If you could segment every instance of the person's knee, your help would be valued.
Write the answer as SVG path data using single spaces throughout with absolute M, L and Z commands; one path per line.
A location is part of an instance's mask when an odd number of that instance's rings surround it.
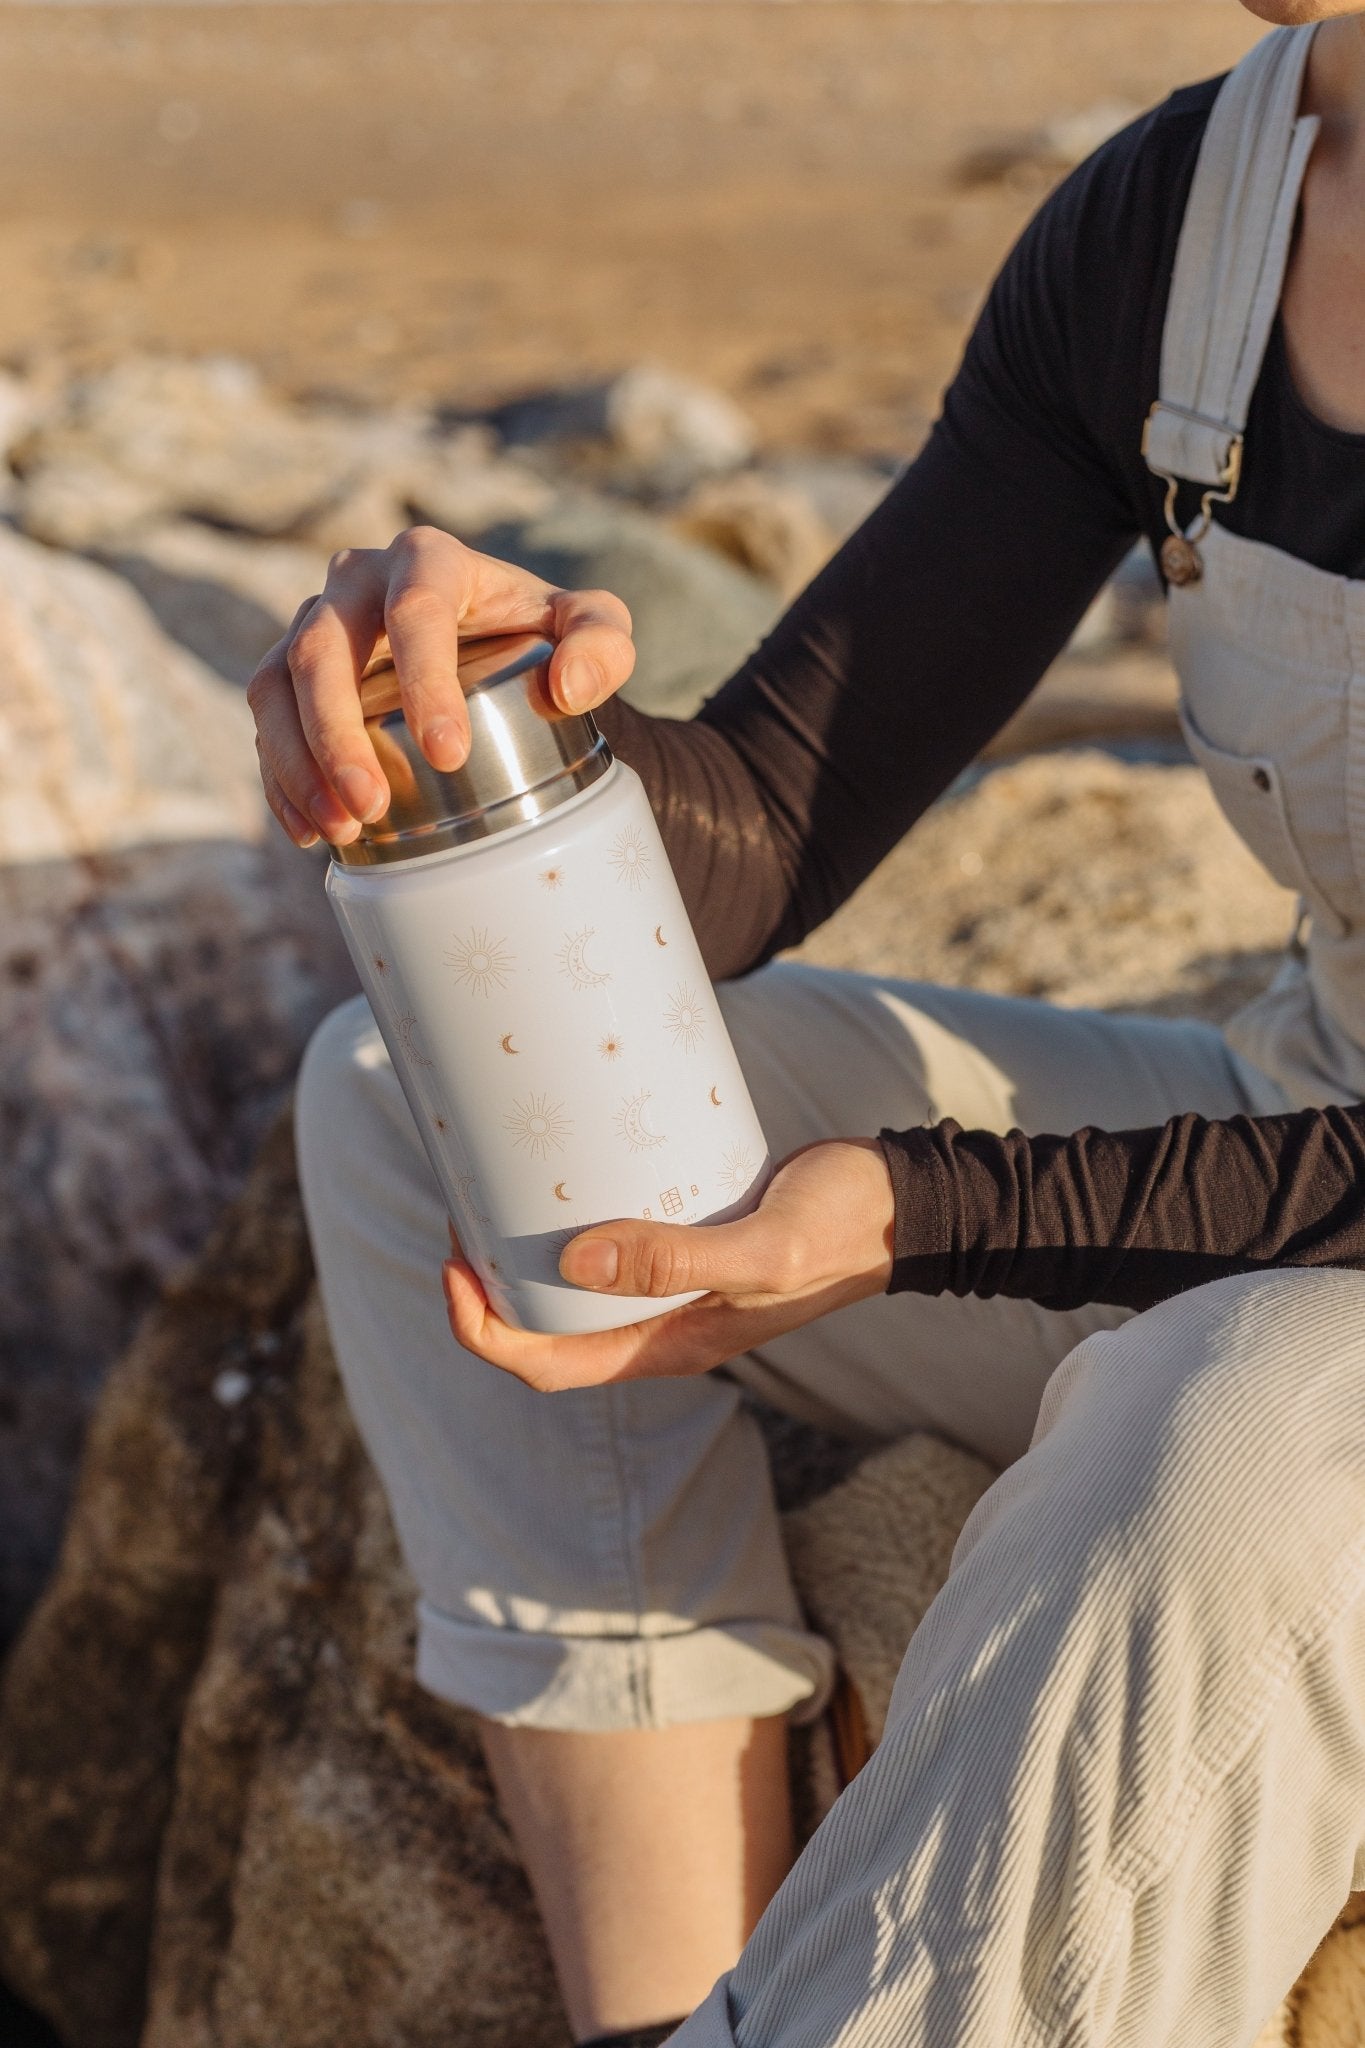
M 305 1162 L 351 1140 L 367 1114 L 373 1115 L 377 1097 L 396 1086 L 385 1048 L 365 998 L 357 997 L 336 1008 L 316 1028 L 306 1048 L 298 1073 L 295 1095 L 295 1123 L 301 1158 Z
M 1035 1441 L 1038 1452 L 1072 1465 L 1092 1507 L 1096 1536 L 1141 1569 L 1144 1549 L 1181 1561 L 1213 1592 L 1219 1581 L 1260 1573 L 1281 1586 L 1302 1571 L 1310 1587 L 1365 1521 L 1365 1274 L 1321 1269 L 1229 1278 L 1174 1298 L 1117 1329 L 1088 1339 L 1061 1368 L 1047 1391 Z

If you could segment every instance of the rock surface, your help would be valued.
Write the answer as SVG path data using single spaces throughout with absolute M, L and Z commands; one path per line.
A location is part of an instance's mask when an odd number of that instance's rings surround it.
M 96 550 L 101 560 L 133 585 L 166 633 L 228 681 L 244 685 L 262 657 L 290 623 L 301 602 L 322 590 L 329 559 L 322 546 L 293 542 L 271 542 L 218 529 L 193 520 L 178 518 L 143 527 L 120 545 Z M 352 528 L 352 545 L 367 545 Z
M 64 405 L 39 425 L 18 453 L 26 485 L 23 518 L 28 533 L 58 545 L 80 548 L 120 538 L 139 523 L 171 513 L 190 513 L 262 534 L 283 534 L 338 495 L 353 465 L 346 435 L 331 421 L 307 417 L 271 398 L 247 364 L 227 359 L 196 360 L 135 356 L 70 388 Z
M 491 418 L 510 447 L 534 452 L 547 468 L 610 482 L 616 487 L 647 498 L 666 498 L 686 489 L 700 478 L 729 472 L 745 463 L 755 450 L 752 424 L 732 401 L 713 389 L 655 365 L 638 364 L 611 378 L 572 387 L 534 392 L 498 407 Z
M 1223 1017 L 1264 984 L 1290 935 L 1295 899 L 1272 882 L 1218 813 L 1202 774 L 1191 766 L 1126 765 L 1106 754 L 1082 749 L 1032 757 L 975 780 L 965 793 L 934 808 L 843 908 L 799 949 L 804 959 L 1063 1002 Z
M 482 550 L 519 563 L 556 585 L 610 589 L 626 603 L 633 617 L 638 655 L 636 669 L 622 695 L 645 709 L 684 718 L 744 659 L 778 616 L 782 602 L 776 590 L 713 552 L 681 537 L 636 509 L 603 499 L 571 496 L 534 521 L 491 529 L 478 541 Z
M 791 598 L 805 586 L 835 551 L 835 535 L 816 510 L 810 498 L 798 488 L 749 471 L 725 478 L 712 479 L 697 487 L 678 509 L 673 522 L 680 533 L 713 549 L 773 584 L 784 597 Z
M 492 1801 L 469 1716 L 426 1697 L 412 1682 L 411 1594 L 377 1483 L 351 1430 L 314 1298 L 286 1130 L 266 1144 L 246 1193 L 193 1272 L 173 1286 L 111 1378 L 91 1440 L 61 1567 L 11 1660 L 0 1693 L 0 1970 L 81 2048 L 432 2048 L 567 2048 L 567 2035 L 527 1887 Z M 930 1438 L 914 1436 L 869 1457 L 846 1480 L 785 1519 L 789 1549 L 804 1604 L 833 1640 L 876 1738 L 904 1642 L 944 1577 L 959 1526 L 993 1475 L 985 1465 Z M 1364 1975 L 1357 1901 L 1257 2048 L 1356 2048 Z M 818 1812 L 821 1793 L 806 1782 L 797 1795 Z
M 0 529 L 0 1150 L 0 1639 L 11 1630 L 55 1550 L 82 1426 L 101 1373 L 168 1275 L 201 1240 L 242 1176 L 314 1021 L 349 984 L 341 950 L 320 897 L 320 875 L 265 827 L 247 711 L 240 694 L 167 639 L 122 579 Z
M 526 1886 L 492 1804 L 467 1717 L 424 1696 L 411 1680 L 411 1595 L 380 1493 L 348 1422 L 313 1299 L 287 1133 L 278 1128 L 263 1149 L 247 1191 L 194 1268 L 171 1285 L 109 1381 L 91 1437 L 60 1567 L 9 1662 L 0 1696 L 0 1970 L 77 2048 L 506 2048 L 566 2048 L 567 2040 Z M 929 819 L 898 867 L 901 919 L 877 937 L 888 965 L 1096 1000 L 1161 1000 L 1110 939 L 1115 916 L 1159 917 L 1158 973 L 1189 1002 L 1216 1009 L 1244 978 L 1234 949 L 1265 946 L 1283 905 L 1232 864 L 1206 790 L 1193 771 L 1131 768 L 1080 754 L 1005 768 Z M 943 1578 L 958 1527 L 991 1475 L 982 1462 L 918 1436 L 861 1460 L 792 1441 L 790 1424 L 773 1432 L 783 1490 L 802 1496 L 785 1525 L 803 1601 L 833 1638 L 876 1736 L 904 1641 Z M 1258 2048 L 1358 2048 L 1365 1965 L 1357 1900 Z M 816 1814 L 829 1777 L 817 1746 L 805 1747 L 801 1803 Z M 1088 877 L 1069 910 L 1047 890 L 1064 861 Z M 829 952 L 850 959 L 858 926 L 836 922 Z M 985 902 L 1005 905 L 993 934 L 979 930 Z

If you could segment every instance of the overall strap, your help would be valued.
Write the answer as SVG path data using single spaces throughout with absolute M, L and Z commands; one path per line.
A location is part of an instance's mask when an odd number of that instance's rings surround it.
M 1210 114 L 1179 239 L 1163 335 L 1159 392 L 1144 431 L 1143 452 L 1149 468 L 1168 482 L 1168 521 L 1178 536 L 1173 515 L 1175 483 L 1183 479 L 1206 487 L 1202 515 L 1206 529 L 1211 501 L 1229 501 L 1236 493 L 1248 408 L 1278 306 L 1303 177 L 1320 123 L 1297 112 L 1314 25 L 1278 29 L 1258 43 L 1225 80 Z

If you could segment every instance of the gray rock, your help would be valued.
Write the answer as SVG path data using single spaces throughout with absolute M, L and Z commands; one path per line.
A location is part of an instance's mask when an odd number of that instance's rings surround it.
M 750 469 L 699 483 L 679 508 L 671 521 L 677 531 L 712 548 L 771 584 L 788 599 L 805 587 L 834 551 L 835 537 L 806 494 L 797 487 Z
M 127 358 L 109 371 L 73 384 L 61 406 L 29 435 L 18 453 L 25 482 L 23 521 L 29 534 L 58 545 L 81 548 L 122 540 L 138 524 L 175 514 L 197 515 L 260 534 L 284 534 L 342 493 L 359 463 L 352 433 L 341 419 L 310 416 L 272 399 L 248 365 L 225 359 L 195 361 L 147 356 Z
M 482 546 L 482 536 L 492 527 L 536 517 L 550 508 L 554 494 L 551 486 L 531 468 L 498 452 L 495 437 L 485 428 L 470 425 L 432 444 L 419 463 L 412 465 L 405 481 L 407 504 L 414 518 Z
M 0 529 L 0 1131 L 0 1615 L 2 1638 L 31 1599 L 55 1549 L 81 1432 L 100 1378 L 142 1309 L 204 1235 L 238 1183 L 314 1022 L 350 983 L 316 868 L 268 827 L 257 783 L 251 721 L 240 694 L 165 637 L 121 578 Z
M 607 589 L 619 596 L 631 610 L 638 653 L 636 672 L 622 695 L 648 710 L 685 718 L 745 658 L 782 609 L 777 592 L 711 551 L 681 537 L 639 511 L 604 500 L 580 497 L 563 501 L 538 520 L 490 530 L 479 541 L 483 550 L 521 564 L 556 585 Z
M 243 684 L 288 624 L 302 601 L 323 589 L 329 558 L 320 547 L 296 542 L 269 542 L 209 527 L 193 520 L 174 520 L 142 528 L 127 547 L 97 551 L 101 560 L 132 584 L 168 635 L 231 683 Z
M 1262 869 L 1222 817 L 1202 773 L 1191 766 L 1130 765 L 1095 751 L 1077 749 L 1020 760 L 982 776 L 962 794 L 937 805 L 844 906 L 800 948 L 801 956 L 818 962 L 1061 1002 L 1221 1017 L 1268 982 L 1294 921 L 1295 900 Z
M 606 394 L 606 428 L 615 449 L 628 468 L 665 486 L 697 477 L 725 473 L 740 466 L 753 454 L 753 427 L 739 408 L 717 391 L 657 367 L 641 364 L 618 375 Z
M 268 1138 L 245 1192 L 195 1266 L 159 1304 L 111 1376 L 93 1429 L 61 1565 L 4 1672 L 0 1703 L 0 1971 L 82 2048 L 568 2048 L 568 2038 L 528 1886 L 489 1791 L 472 1716 L 426 1696 L 413 1680 L 412 1586 L 398 1556 L 384 1500 L 345 1410 L 310 1277 L 286 1128 Z M 902 1649 L 943 1581 L 961 1523 L 994 1474 L 960 1449 L 916 1433 L 840 1470 L 783 1520 L 801 1605 L 832 1639 L 847 1683 L 838 1697 L 845 1755 L 878 1739 Z M 1365 1896 L 1357 1896 L 1256 2048 L 1358 2048 Z M 837 1791 L 826 1728 L 793 1744 L 794 1791 L 806 1834 Z M 246 1390 L 226 1405 L 218 1391 L 227 1376 Z
M 660 368 L 640 364 L 613 379 L 531 394 L 500 407 L 490 417 L 509 446 L 537 451 L 569 467 L 649 496 L 669 496 L 683 491 L 700 478 L 729 472 L 747 462 L 754 449 L 753 428 L 743 412 L 719 392 Z
M 0 1973 L 85 2048 L 561 2048 L 567 2042 L 530 1896 L 489 1793 L 470 1716 L 427 1698 L 413 1682 L 411 1595 L 379 1489 L 347 1418 L 315 1303 L 286 1132 L 268 1138 L 245 1192 L 193 1269 L 170 1287 L 107 1382 L 58 1571 L 10 1659 L 0 1696 Z M 1061 999 L 1224 1008 L 1282 932 L 1286 901 L 1232 838 L 1195 770 L 1141 768 L 1076 753 L 1006 767 L 937 810 L 821 935 L 820 958 Z M 914 1435 L 856 1464 L 785 1444 L 786 1540 L 803 1605 L 830 1634 L 852 1686 L 855 1724 L 875 1740 L 902 1650 L 947 1569 L 956 1530 L 992 1474 L 960 1450 Z M 1290 2004 L 1257 2048 L 1358 2048 L 1365 1924 L 1359 1897 L 1314 1957 Z M 832 1792 L 827 1744 L 798 1750 L 798 1799 L 812 1821 Z
M 758 473 L 784 487 L 802 493 L 837 542 L 842 542 L 858 527 L 882 499 L 894 480 L 895 470 L 891 465 L 879 465 L 850 456 L 831 456 L 800 452 L 776 454 L 763 459 Z

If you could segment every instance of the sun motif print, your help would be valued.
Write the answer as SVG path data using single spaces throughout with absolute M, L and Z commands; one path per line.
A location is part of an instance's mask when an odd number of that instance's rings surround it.
M 689 1053 L 694 1052 L 700 1044 L 704 1034 L 705 1012 L 703 1004 L 696 991 L 686 984 L 679 984 L 669 999 L 664 1012 L 664 1023 L 676 1046 Z
M 646 1120 L 647 1106 L 651 1099 L 650 1091 L 642 1090 L 625 1101 L 615 1115 L 616 1129 L 633 1152 L 643 1152 L 667 1143 L 667 1137 L 651 1130 Z
M 455 979 L 474 993 L 486 998 L 496 989 L 501 990 L 507 986 L 515 965 L 515 957 L 507 947 L 505 940 L 494 939 L 488 931 L 475 929 L 464 938 L 456 940 L 443 956 L 455 972 Z
M 594 936 L 594 928 L 589 927 L 566 935 L 557 955 L 561 971 L 577 991 L 591 990 L 606 985 L 612 978 L 610 972 L 597 967 L 587 959 L 587 946 Z
M 627 826 L 616 836 L 607 855 L 618 882 L 622 882 L 633 891 L 644 887 L 649 877 L 650 857 L 642 830 L 635 826 Z
M 538 880 L 545 889 L 549 891 L 557 890 L 562 886 L 565 876 L 565 871 L 562 866 L 552 866 L 539 873 Z
M 745 1194 L 752 1184 L 757 1170 L 756 1163 L 750 1151 L 741 1142 L 732 1146 L 724 1156 L 719 1176 L 720 1182 L 725 1191 L 736 1198 Z
M 395 1026 L 403 1053 L 411 1066 L 415 1068 L 431 1068 L 434 1064 L 422 1048 L 416 1036 L 417 1018 L 408 1012 L 395 1018 Z
M 615 1062 L 621 1055 L 624 1049 L 624 1040 L 619 1034 L 609 1033 L 599 1041 L 598 1049 L 601 1057 L 608 1062 Z
M 551 1150 L 562 1150 L 573 1131 L 573 1121 L 564 1115 L 564 1104 L 553 1102 L 547 1094 L 530 1094 L 522 1101 L 515 1102 L 512 1112 L 503 1117 L 503 1124 L 512 1134 L 514 1147 L 525 1149 L 532 1157 L 542 1160 L 547 1158 Z
M 589 1222 L 585 1219 L 575 1221 L 562 1229 L 551 1233 L 549 1241 L 550 1247 L 556 1267 L 569 1243 L 577 1236 L 590 1227 Z

